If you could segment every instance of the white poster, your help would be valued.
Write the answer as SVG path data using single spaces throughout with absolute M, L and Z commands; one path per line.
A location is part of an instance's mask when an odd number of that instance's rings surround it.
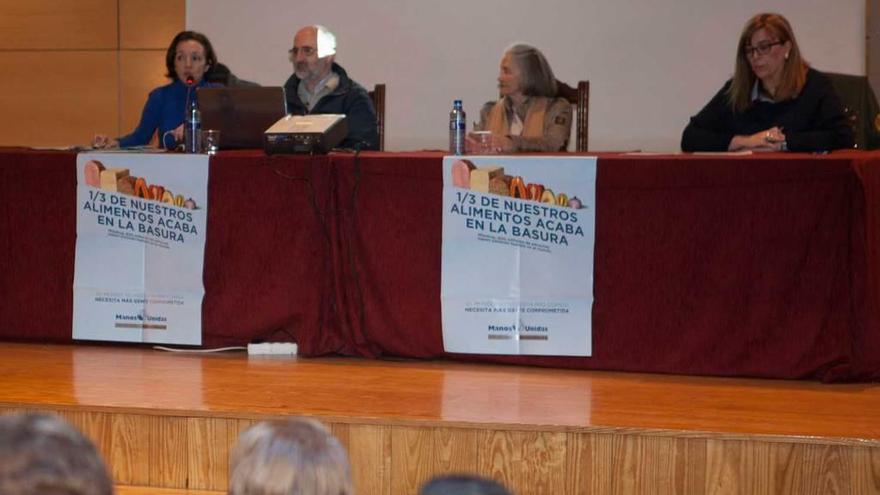
M 77 234 L 74 284 L 73 339 L 201 345 L 201 307 L 204 291 L 202 279 L 207 210 L 208 155 L 116 153 L 84 153 L 77 157 Z
M 580 156 L 548 157 L 472 156 L 444 158 L 443 229 L 441 298 L 444 347 L 447 352 L 486 354 L 588 356 L 592 354 L 591 315 L 593 296 L 593 255 L 594 247 L 596 158 Z

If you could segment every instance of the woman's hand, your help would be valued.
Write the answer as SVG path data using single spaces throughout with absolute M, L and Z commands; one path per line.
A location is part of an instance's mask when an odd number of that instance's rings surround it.
M 172 135 L 177 143 L 182 142 L 184 139 L 184 126 L 185 125 L 181 124 L 171 132 Z
M 484 147 L 484 142 L 488 143 L 491 139 L 484 139 L 483 133 L 475 133 L 471 132 L 466 135 L 465 140 L 465 150 L 467 154 L 477 155 L 482 154 L 489 154 L 492 152 Z
M 508 136 L 485 132 L 479 132 L 477 133 L 469 133 L 466 137 L 466 149 L 468 154 L 495 154 L 503 152 L 510 152 L 514 150 L 514 146 L 513 142 Z
M 786 137 L 781 127 L 775 126 L 751 135 L 736 135 L 731 141 L 728 149 L 731 151 L 750 150 L 755 151 L 784 151 L 786 148 Z
M 93 148 L 98 149 L 119 148 L 119 143 L 117 140 L 109 138 L 107 135 L 101 134 L 96 134 L 93 138 L 92 145 Z

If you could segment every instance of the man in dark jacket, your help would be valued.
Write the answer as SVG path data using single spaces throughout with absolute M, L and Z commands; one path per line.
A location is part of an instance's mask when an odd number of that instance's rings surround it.
M 285 84 L 288 111 L 294 115 L 317 114 L 345 114 L 347 118 L 348 134 L 340 146 L 355 149 L 378 149 L 378 134 L 376 113 L 367 91 L 355 81 L 349 78 L 345 70 L 334 62 L 336 51 L 336 40 L 334 35 L 322 25 L 306 26 L 299 30 L 294 37 L 294 45 L 290 52 L 290 59 L 294 67 L 294 73 Z

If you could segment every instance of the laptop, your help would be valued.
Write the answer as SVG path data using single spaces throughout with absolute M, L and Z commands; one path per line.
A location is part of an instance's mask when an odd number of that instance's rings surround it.
M 220 87 L 216 88 L 198 88 L 198 97 L 202 129 L 220 130 L 220 149 L 263 149 L 263 132 L 287 114 L 285 93 L 283 87 Z

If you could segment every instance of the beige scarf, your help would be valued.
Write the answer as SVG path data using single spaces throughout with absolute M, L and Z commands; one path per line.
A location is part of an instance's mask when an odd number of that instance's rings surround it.
M 548 98 L 532 96 L 530 100 L 523 126 L 522 136 L 528 138 L 540 138 L 544 136 L 544 119 L 549 100 Z M 488 115 L 487 129 L 494 134 L 501 135 L 509 135 L 510 125 L 505 106 L 505 98 L 501 98 L 495 103 Z

